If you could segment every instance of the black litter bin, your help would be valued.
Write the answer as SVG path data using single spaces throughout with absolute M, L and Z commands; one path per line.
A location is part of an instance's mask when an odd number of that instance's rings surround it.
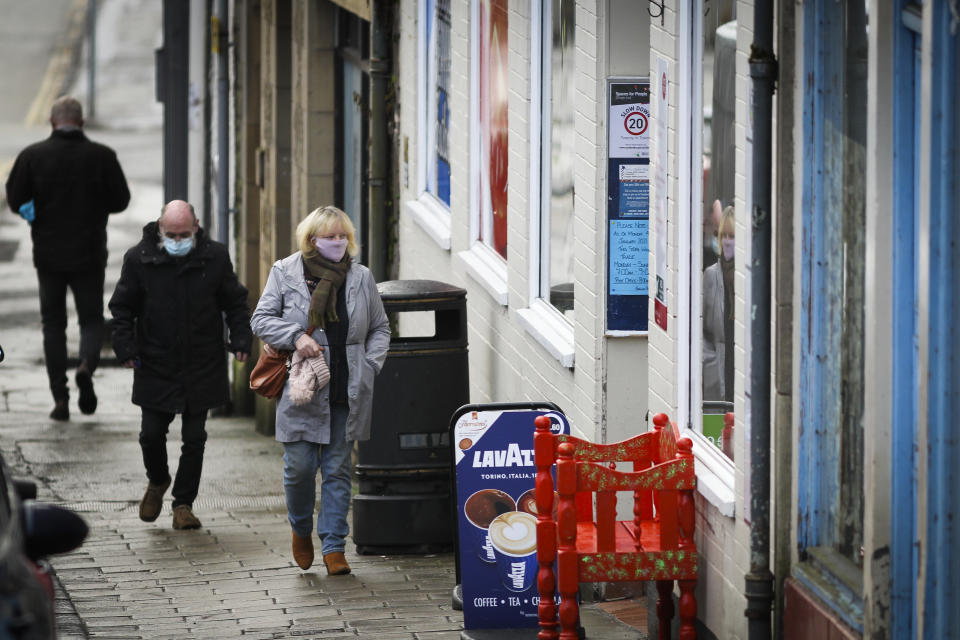
M 370 440 L 359 443 L 356 470 L 359 492 L 353 498 L 353 538 L 359 554 L 430 553 L 453 549 L 452 511 L 455 499 L 450 492 L 449 416 L 469 400 L 466 306 L 465 289 L 430 280 L 398 280 L 379 283 L 378 288 L 394 332 L 385 364 L 375 383 L 372 413 L 372 432 Z M 404 313 L 414 313 L 412 335 L 405 336 Z

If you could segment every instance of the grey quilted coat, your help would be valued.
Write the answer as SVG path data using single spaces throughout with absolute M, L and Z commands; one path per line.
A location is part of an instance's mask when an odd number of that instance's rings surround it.
M 370 438 L 372 401 L 374 380 L 384 364 L 390 342 L 390 328 L 373 276 L 365 266 L 353 263 L 346 276 L 345 291 L 348 320 L 347 346 L 349 415 L 346 427 L 346 440 L 366 440 Z M 273 264 L 261 297 L 251 319 L 251 327 L 255 335 L 278 350 L 293 351 L 295 340 L 307 330 L 310 295 L 305 281 L 301 253 L 297 252 Z M 316 394 L 310 402 L 299 406 L 289 401 L 289 380 L 277 402 L 276 417 L 276 439 L 281 442 L 307 441 L 325 444 L 330 432 L 329 385 Z M 327 339 L 322 329 L 316 329 L 312 336 L 324 349 L 324 356 L 330 365 Z

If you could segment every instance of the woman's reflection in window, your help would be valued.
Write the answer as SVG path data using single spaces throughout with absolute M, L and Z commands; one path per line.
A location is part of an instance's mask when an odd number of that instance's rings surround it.
M 733 384 L 734 358 L 733 354 L 734 280 L 735 219 L 733 206 L 728 206 L 723 211 L 717 233 L 719 253 L 718 260 L 704 270 L 702 282 L 703 322 L 703 369 L 702 373 L 703 389 L 702 396 L 704 401 L 733 401 Z

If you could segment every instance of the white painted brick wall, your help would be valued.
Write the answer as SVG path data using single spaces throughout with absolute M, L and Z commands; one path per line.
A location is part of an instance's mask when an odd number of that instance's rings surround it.
M 412 218 L 408 209 L 402 207 L 399 226 L 400 252 L 400 278 L 429 278 L 449 282 L 467 289 L 471 402 L 546 400 L 555 402 L 563 408 L 580 434 L 593 438 L 598 405 L 596 373 L 591 360 L 596 355 L 595 335 L 578 341 L 577 372 L 564 368 L 519 325 L 515 311 L 528 305 L 529 279 L 528 257 L 529 253 L 530 83 L 530 8 L 527 0 L 510 0 L 508 21 L 509 91 L 508 281 L 509 307 L 500 306 L 468 273 L 456 253 L 470 249 L 470 218 L 471 212 L 470 167 L 471 86 L 470 69 L 471 8 L 466 0 L 452 1 L 452 48 L 450 149 L 451 163 L 451 251 L 442 250 Z M 417 48 L 419 7 L 415 0 L 401 2 L 400 71 L 401 104 L 400 137 L 408 143 L 407 176 L 400 198 L 404 202 L 418 199 L 418 174 L 417 93 L 419 89 Z M 578 294 L 577 305 L 599 304 L 597 296 Z M 590 328 L 597 309 L 584 309 Z M 587 269 L 588 282 L 599 269 L 596 264 Z M 585 385 L 586 392 L 576 392 L 579 385 Z M 598 203 L 590 201 L 589 208 L 595 210 Z M 588 152 L 596 157 L 595 147 Z M 590 347 L 581 349 L 580 341 Z

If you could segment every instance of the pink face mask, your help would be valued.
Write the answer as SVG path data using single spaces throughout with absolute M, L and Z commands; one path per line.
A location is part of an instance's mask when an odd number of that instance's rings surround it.
M 735 252 L 735 240 L 733 237 L 723 236 L 721 240 L 723 255 L 726 260 L 733 260 Z
M 343 257 L 346 251 L 348 243 L 347 239 L 319 238 L 314 238 L 313 242 L 320 255 L 331 262 L 339 262 Z

